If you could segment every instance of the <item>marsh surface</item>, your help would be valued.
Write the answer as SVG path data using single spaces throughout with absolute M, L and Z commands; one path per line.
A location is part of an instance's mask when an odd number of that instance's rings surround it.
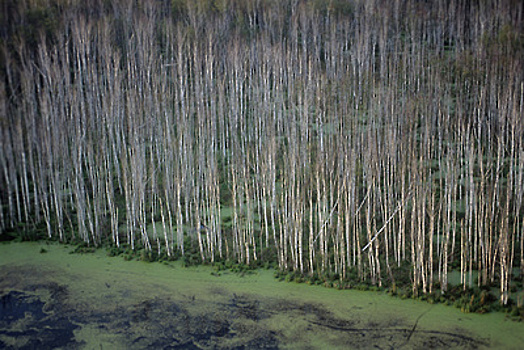
M 463 314 L 453 308 L 408 300 L 402 301 L 379 293 L 335 290 L 275 281 L 271 271 L 261 270 L 243 277 L 232 273 L 212 275 L 209 267 L 184 268 L 176 262 L 166 266 L 107 257 L 103 251 L 83 255 L 69 254 L 70 248 L 42 243 L 12 243 L 0 245 L 0 349 L 44 349 L 48 348 L 87 349 L 122 348 L 191 349 L 263 349 L 298 348 L 303 349 L 348 348 L 466 348 L 517 348 L 524 343 L 524 325 L 506 320 L 502 314 L 477 315 Z M 40 254 L 42 246 L 48 252 Z

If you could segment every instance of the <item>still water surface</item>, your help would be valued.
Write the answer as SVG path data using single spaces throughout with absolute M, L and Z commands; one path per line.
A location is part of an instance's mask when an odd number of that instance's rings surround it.
M 464 314 L 455 308 L 409 300 L 399 300 L 380 293 L 336 290 L 276 281 L 271 270 L 260 270 L 253 274 L 242 276 L 232 273 L 212 274 L 213 270 L 205 266 L 185 268 L 178 262 L 167 265 L 124 260 L 120 257 L 110 258 L 101 250 L 91 254 L 69 254 L 72 248 L 61 245 L 41 243 L 9 243 L 0 245 L 0 348 L 15 349 L 317 349 L 379 348 L 383 349 L 458 348 L 468 349 L 487 348 L 519 349 L 524 343 L 524 325 L 506 319 L 503 314 Z M 47 253 L 39 253 L 43 247 Z

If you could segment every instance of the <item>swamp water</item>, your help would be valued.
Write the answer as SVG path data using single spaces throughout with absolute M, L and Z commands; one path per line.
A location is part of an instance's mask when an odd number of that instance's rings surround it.
M 204 266 L 185 268 L 177 262 L 166 265 L 124 260 L 120 257 L 108 258 L 103 250 L 90 254 L 68 254 L 72 249 L 62 245 L 41 243 L 0 243 L 0 348 L 11 349 L 308 349 L 327 349 L 378 348 L 382 349 L 459 348 L 467 349 L 488 348 L 518 349 L 524 347 L 524 324 L 507 320 L 503 314 L 496 313 L 484 315 L 464 314 L 452 307 L 398 299 L 379 293 L 349 290 L 341 291 L 302 284 L 279 282 L 274 279 L 272 270 L 259 270 L 243 277 L 224 271 L 220 276 L 212 275 L 212 268 Z

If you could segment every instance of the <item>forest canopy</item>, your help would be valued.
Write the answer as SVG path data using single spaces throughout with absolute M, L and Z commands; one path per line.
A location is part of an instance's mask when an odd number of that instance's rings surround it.
M 513 278 L 524 275 L 523 205 L 524 183 L 524 12 L 521 0 L 474 1 L 258 0 L 87 1 L 69 0 L 3 0 L 0 17 L 0 231 L 40 234 L 66 242 L 81 240 L 91 247 L 106 244 L 175 257 L 192 254 L 202 262 L 231 260 L 249 265 L 272 261 L 281 269 L 309 276 L 329 275 L 366 281 L 374 285 L 394 284 L 401 266 L 409 266 L 409 282 L 415 292 L 430 293 L 438 285 L 445 293 L 451 269 L 459 269 L 462 286 L 498 284 L 502 304 L 508 303 Z

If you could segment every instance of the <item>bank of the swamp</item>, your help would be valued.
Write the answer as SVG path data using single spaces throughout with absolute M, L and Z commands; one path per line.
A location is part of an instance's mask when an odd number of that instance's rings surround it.
M 507 319 L 501 312 L 482 315 L 461 313 L 458 309 L 411 300 L 400 300 L 381 293 L 330 289 L 302 284 L 277 282 L 272 271 L 259 269 L 254 273 L 241 276 L 232 272 L 222 272 L 218 277 L 209 266 L 185 267 L 178 261 L 163 265 L 108 257 L 105 251 L 99 250 L 89 254 L 69 254 L 74 248 L 62 245 L 38 242 L 0 244 L 0 348 L 78 348 L 82 349 L 155 348 L 255 349 L 288 348 L 310 349 L 341 348 L 495 348 L 516 349 L 524 345 L 524 324 Z

